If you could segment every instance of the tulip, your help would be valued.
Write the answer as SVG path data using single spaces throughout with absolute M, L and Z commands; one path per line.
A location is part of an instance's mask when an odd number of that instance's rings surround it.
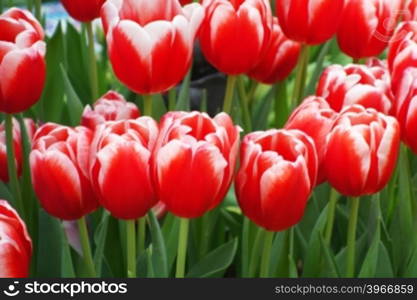
M 96 192 L 99 196 L 100 203 L 115 217 L 120 219 L 131 220 L 143 217 L 156 203 L 156 198 L 151 177 L 150 165 L 152 154 L 158 135 L 158 126 L 154 120 L 148 117 L 142 117 L 135 120 L 108 122 L 98 127 L 96 130 L 92 148 L 91 178 Z
M 192 59 L 194 40 L 204 16 L 204 11 L 200 4 L 195 3 L 182 8 L 177 0 L 127 0 L 123 1 L 109 0 L 104 5 L 102 11 L 102 19 L 108 45 L 109 57 L 115 73 L 122 83 L 135 92 L 147 95 L 166 91 L 178 84 L 189 70 Z
M 358 105 L 354 105 L 343 110 L 334 125 L 328 137 L 327 148 L 327 152 L 324 161 L 324 166 L 329 183 L 342 194 L 353 197 L 365 195 L 370 195 L 379 192 L 388 182 L 392 174 L 396 164 L 400 142 L 400 128 L 396 119 L 385 115 L 373 109 L 367 109 Z
M 290 74 L 297 64 L 301 46 L 299 43 L 289 40 L 282 32 L 276 17 L 274 17 L 273 22 L 272 33 L 269 45 L 264 56 L 254 69 L 249 72 L 249 76 L 260 82 L 267 84 L 274 84 L 275 82 L 284 80 Z
M 26 110 L 38 101 L 41 95 L 44 86 L 45 76 L 45 44 L 42 40 L 44 36 L 43 30 L 38 22 L 30 12 L 16 8 L 12 8 L 0 15 L 0 112 L 9 113 L 18 113 Z
M 38 129 L 35 135 L 32 150 L 30 156 L 30 161 L 32 180 L 35 192 L 43 208 L 50 214 L 62 220 L 77 220 L 94 211 L 98 206 L 98 202 L 93 192 L 89 179 L 89 159 L 90 147 L 92 140 L 92 132 L 89 128 L 81 127 L 71 128 L 51 123 L 47 123 Z
M 298 42 L 310 45 L 314 45 L 323 43 L 331 38 L 336 32 L 340 23 L 345 0 L 323 0 L 319 1 L 313 0 L 306 0 L 302 1 L 296 0 L 281 0 L 276 2 L 276 10 L 280 25 L 285 35 L 289 38 Z
M 255 223 L 269 231 L 279 231 L 284 230 L 298 223 L 302 218 L 307 201 L 316 183 L 318 160 L 313 140 L 305 134 L 297 130 L 274 130 L 263 132 L 256 132 L 246 135 L 242 143 L 241 152 L 241 165 L 235 183 L 235 190 L 239 204 L 244 214 Z
M 393 107 L 392 102 L 393 98 L 390 87 L 390 77 L 386 68 L 381 61 L 370 60 L 367 65 L 348 65 L 344 67 L 339 65 L 333 65 L 327 68 L 322 74 L 317 87 L 317 95 L 326 99 L 329 103 L 331 108 L 339 112 L 345 107 L 355 104 L 361 105 L 367 108 L 373 108 L 386 114 L 390 113 Z
M 61 2 L 70 16 L 78 21 L 83 22 L 88 22 L 92 21 L 100 16 L 100 11 L 102 6 L 106 0 L 61 0 Z
M 28 277 L 29 273 L 32 253 L 32 242 L 25 224 L 14 209 L 10 206 L 8 202 L 4 200 L 0 200 L 0 278 L 19 278 Z
M 359 59 L 367 57 L 377 56 L 383 52 L 387 45 L 395 29 L 401 2 L 400 0 L 370 0 L 366 1 L 360 0 L 347 0 L 341 20 L 341 24 L 337 33 L 337 37 L 340 49 L 345 53 L 355 59 Z
M 8 166 L 7 159 L 6 135 L 5 126 L 3 122 L 0 126 L 0 180 L 4 182 L 9 182 Z M 14 151 L 15 163 L 19 177 L 21 175 L 22 169 L 22 147 L 21 132 L 19 124 L 16 120 L 13 120 L 13 139 Z M 29 140 L 31 141 L 36 128 L 34 121 L 30 119 L 24 119 L 24 121 L 28 135 Z
M 123 96 L 113 91 L 109 91 L 98 100 L 97 100 L 92 109 L 89 105 L 85 108 L 82 116 L 81 125 L 85 126 L 93 130 L 99 125 L 104 123 L 107 121 L 115 121 L 122 120 L 135 119 L 140 116 L 140 112 L 138 108 L 132 103 L 126 101 Z
M 189 4 L 193 2 L 193 0 L 179 0 L 180 4 L 183 6 Z
M 397 97 L 396 116 L 400 124 L 401 130 L 402 140 L 412 149 L 414 153 L 417 153 L 417 136 L 416 134 L 417 124 L 417 74 L 416 69 L 407 69 L 401 79 Z
M 409 22 L 404 22 L 399 25 L 396 29 L 390 41 L 389 45 L 387 61 L 390 72 L 393 72 L 395 59 L 399 56 L 399 53 L 409 45 L 417 42 L 417 21 L 411 21 Z
M 212 119 L 206 113 L 193 112 L 189 113 L 181 112 L 170 112 L 163 117 L 160 126 L 161 130 L 155 157 L 155 173 L 159 199 L 166 205 L 168 211 L 182 218 L 196 218 L 219 205 L 230 187 L 235 167 L 239 141 L 239 128 L 233 125 L 231 118 L 223 112 Z
M 269 2 L 266 0 L 204 0 L 203 4 L 206 10 L 206 16 L 202 25 L 199 37 L 202 51 L 208 61 L 219 70 L 229 75 L 236 75 L 246 73 L 255 67 L 268 49 L 272 28 L 272 15 Z
M 312 138 L 315 144 L 318 160 L 318 174 L 317 185 L 322 183 L 326 180 L 323 168 L 323 162 L 327 149 L 326 145 L 327 137 L 333 125 L 338 114 L 331 108 L 324 98 L 312 96 L 305 99 L 303 102 L 291 115 L 285 126 L 285 129 L 292 130 L 300 130 Z
M 401 16 L 404 21 L 417 21 L 417 0 L 405 0 L 404 3 L 404 7 L 403 7 Z

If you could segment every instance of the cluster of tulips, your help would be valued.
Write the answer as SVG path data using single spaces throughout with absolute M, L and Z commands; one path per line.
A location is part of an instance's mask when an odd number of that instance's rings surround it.
M 288 257 L 288 252 L 274 251 L 286 242 L 292 257 L 294 250 L 294 227 L 302 220 L 315 188 L 329 184 L 332 188 L 326 205 L 323 256 L 329 255 L 340 195 L 345 196 L 350 209 L 345 230 L 344 272 L 338 276 L 358 276 L 357 237 L 360 198 L 378 194 L 388 185 L 395 171 L 402 141 L 417 154 L 417 0 L 276 0 L 217 0 L 191 1 L 165 0 L 61 0 L 72 18 L 84 23 L 87 31 L 90 91 L 88 103 L 80 114 L 70 108 L 68 113 L 71 124 L 34 117 L 31 112 L 48 86 L 48 48 L 42 27 L 30 11 L 11 7 L 0 16 L 0 110 L 6 118 L 0 126 L 0 179 L 10 187 L 9 201 L 0 201 L 0 277 L 24 277 L 33 272 L 32 239 L 42 234 L 34 225 L 38 217 L 38 202 L 44 211 L 68 225 L 77 224 L 75 237 L 66 229 L 64 240 L 71 245 L 63 255 L 71 260 L 76 250 L 82 258 L 84 271 L 81 276 L 101 276 L 98 267 L 103 265 L 108 225 L 99 227 L 99 245 L 91 246 L 92 223 L 109 218 L 120 219 L 124 256 L 115 258 L 121 265 L 125 264 L 127 277 L 137 277 L 142 265 L 147 265 L 147 276 L 171 276 L 169 260 L 177 258 L 175 277 L 194 276 L 186 249 L 198 246 L 190 233 L 190 221 L 203 219 L 219 209 L 225 197 L 238 200 L 231 210 L 240 217 L 241 276 L 276 276 L 277 256 Z M 209 64 L 227 76 L 223 109 L 214 116 L 198 111 L 168 111 L 160 118 L 155 115 L 155 95 L 169 93 L 169 108 L 179 84 L 184 86 L 191 68 L 197 43 Z M 110 90 L 99 98 L 99 77 L 92 21 L 100 16 L 108 57 L 115 77 L 132 92 L 141 95 L 140 108 L 118 92 Z M 278 98 L 275 128 L 252 132 L 252 102 L 259 83 L 277 86 L 277 94 L 291 86 L 294 95 Z M 306 83 L 310 73 L 311 52 L 319 45 L 326 49 L 334 37 L 341 52 L 353 59 L 353 63 L 329 66 L 317 75 L 315 92 L 306 95 Z M 168 242 L 159 225 L 169 216 L 178 219 L 175 253 L 167 253 Z M 215 271 L 225 271 L 233 262 L 238 242 L 233 240 L 233 254 L 225 268 L 217 270 L 215 260 L 222 248 L 208 254 L 205 267 L 212 263 Z M 288 276 L 296 276 L 303 271 L 303 260 L 295 261 L 291 258 Z M 408 190 L 401 195 L 413 193 L 411 177 L 400 178 L 407 181 Z M 69 107 L 75 92 L 71 88 L 64 100 Z M 38 201 L 30 201 L 31 194 L 21 186 L 32 189 Z M 404 146 L 404 167 L 408 169 L 407 150 Z M 415 203 L 411 201 L 409 213 L 414 215 Z M 201 225 L 202 240 L 209 238 Z M 287 237 L 278 236 L 277 232 L 289 232 Z M 108 82 L 107 87 L 115 89 L 113 83 Z

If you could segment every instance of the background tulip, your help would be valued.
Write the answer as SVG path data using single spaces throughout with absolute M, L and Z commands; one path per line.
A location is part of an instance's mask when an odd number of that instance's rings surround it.
M 142 117 L 135 120 L 108 122 L 97 128 L 93 144 L 92 153 L 91 176 L 95 190 L 99 197 L 101 204 L 117 218 L 128 220 L 137 219 L 144 216 L 156 203 L 156 198 L 152 181 L 150 164 L 152 157 L 152 153 L 155 146 L 158 135 L 158 127 L 155 121 L 148 117 Z
M 170 112 L 163 117 L 160 126 L 161 130 L 157 148 L 156 147 L 154 173 L 157 186 L 159 199 L 165 204 L 168 211 L 182 218 L 194 218 L 199 217 L 219 204 L 226 194 L 230 186 L 234 172 L 239 142 L 239 128 L 234 125 L 230 117 L 223 112 L 212 119 L 206 113 L 194 112 L 189 113 L 181 112 Z
M 89 22 L 99 17 L 100 15 L 100 11 L 102 6 L 106 0 L 61 0 L 61 2 L 71 17 L 81 22 Z
M 235 183 L 235 190 L 240 207 L 245 215 L 258 225 L 270 231 L 279 231 L 284 230 L 298 223 L 302 218 L 307 201 L 315 185 L 317 172 L 317 156 L 313 140 L 299 130 L 270 130 L 265 132 L 256 132 L 249 134 L 244 138 L 241 149 L 241 165 Z
M 417 1 L 415 0 L 404 0 L 403 2 L 404 4 L 401 16 L 404 21 L 417 21 Z
M 39 100 L 43 89 L 45 78 L 45 63 L 44 59 L 45 51 L 45 44 L 42 40 L 44 36 L 43 30 L 38 22 L 30 12 L 16 8 L 12 8 L 5 12 L 0 17 L 0 111 L 7 113 L 16 113 L 21 112 L 29 108 Z
M 366 109 L 358 104 L 345 109 L 337 119 L 331 132 L 328 137 L 327 152 L 324 162 L 327 178 L 330 184 L 342 194 L 349 196 L 356 197 L 364 195 L 370 195 L 379 192 L 388 182 L 396 165 L 400 142 L 400 128 L 396 119 L 378 112 L 373 109 Z
M 206 10 L 206 15 L 199 34 L 201 48 L 207 60 L 215 67 L 219 70 L 229 75 L 236 75 L 248 72 L 256 66 L 268 48 L 272 27 L 272 15 L 269 2 L 266 0 L 244 0 L 240 1 L 234 0 L 227 1 L 223 0 L 204 0 L 203 4 Z
M 401 128 L 401 132 L 403 141 L 417 154 L 417 94 L 417 69 L 407 69 L 404 73 L 400 83 L 397 95 L 396 116 L 400 124 Z
M 191 65 L 194 40 L 204 16 L 204 9 L 198 4 L 187 5 L 183 9 L 177 0 L 128 0 L 122 1 L 108 0 L 103 7 L 102 18 L 104 28 L 107 33 L 107 41 L 109 49 L 109 56 L 116 76 L 134 92 L 144 94 L 152 94 L 167 91 L 183 79 Z
M 0 180 L 4 182 L 8 182 L 9 180 L 7 159 L 6 138 L 6 134 L 4 122 L 0 126 Z M 20 177 L 22 170 L 22 147 L 21 132 L 19 124 L 16 120 L 13 120 L 13 137 L 15 157 L 15 161 L 17 172 Z M 33 120 L 29 119 L 24 119 L 24 121 L 29 140 L 31 141 L 36 130 L 36 126 Z
M 282 32 L 276 17 L 274 17 L 274 20 L 271 38 L 264 56 L 254 69 L 249 72 L 249 76 L 260 82 L 268 84 L 272 84 L 278 81 L 281 81 L 288 77 L 297 64 L 301 46 L 299 43 L 289 40 Z
M 387 114 L 391 112 L 393 106 L 391 102 L 393 98 L 390 86 L 390 76 L 384 64 L 376 60 L 370 60 L 367 65 L 348 65 L 344 67 L 339 65 L 333 65 L 327 68 L 323 73 L 320 78 L 317 89 L 317 95 L 325 98 L 333 109 L 340 112 L 344 107 L 355 104 L 359 104 L 367 108 L 373 108 L 379 111 Z
M 312 96 L 305 99 L 302 103 L 291 115 L 285 126 L 285 129 L 292 130 L 300 130 L 312 138 L 315 144 L 318 160 L 318 175 L 317 184 L 322 184 L 325 180 L 325 176 L 322 164 L 327 150 L 326 144 L 328 135 L 333 126 L 333 125 L 338 114 L 331 108 L 324 98 Z
M 32 242 L 27 231 L 26 226 L 15 210 L 11 207 L 7 201 L 0 200 L 0 278 L 15 278 L 28 277 L 29 275 L 30 264 L 32 255 Z
M 387 61 L 390 72 L 394 71 L 393 70 L 394 62 L 396 58 L 403 49 L 408 46 L 411 41 L 416 42 L 417 40 L 417 21 L 411 21 L 409 22 L 404 22 L 399 25 L 396 29 L 390 41 L 388 51 Z
M 355 59 L 377 56 L 385 49 L 395 29 L 401 6 L 401 0 L 371 0 L 367 1 L 357 0 L 347 0 L 346 3 L 337 36 L 340 49 L 345 53 Z
M 34 138 L 34 142 L 30 156 L 30 161 L 32 180 L 35 192 L 43 208 L 50 214 L 60 219 L 67 220 L 76 220 L 94 211 L 98 206 L 98 202 L 91 187 L 88 173 L 90 148 L 92 140 L 92 131 L 85 127 L 81 127 L 71 128 L 51 123 L 47 123 L 38 129 Z
M 81 125 L 85 126 L 93 130 L 99 125 L 104 123 L 107 121 L 112 121 L 134 119 L 138 118 L 140 116 L 140 112 L 136 105 L 132 103 L 126 101 L 123 96 L 118 93 L 113 91 L 109 91 L 98 100 L 94 103 L 93 110 L 89 104 L 85 108 L 82 116 Z
M 280 25 L 285 35 L 289 38 L 296 41 L 310 45 L 320 44 L 330 39 L 336 32 L 338 28 L 343 10 L 344 4 L 344 0 L 323 0 L 319 1 L 315 0 L 307 0 L 303 1 L 295 0 L 281 0 L 276 2 L 276 10 Z

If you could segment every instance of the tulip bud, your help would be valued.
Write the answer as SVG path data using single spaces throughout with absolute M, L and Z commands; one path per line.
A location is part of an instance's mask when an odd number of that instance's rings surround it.
M 299 43 L 289 40 L 282 32 L 276 17 L 274 17 L 273 29 L 269 45 L 264 56 L 254 69 L 249 72 L 249 76 L 260 82 L 267 84 L 273 84 L 278 81 L 281 81 L 288 77 L 297 64 L 300 52 L 301 45 Z
M 340 111 L 345 107 L 355 104 L 359 104 L 367 108 L 373 108 L 386 114 L 390 113 L 393 107 L 391 102 L 393 98 L 390 87 L 390 77 L 386 68 L 382 62 L 376 62 L 371 60 L 367 65 L 348 65 L 344 67 L 339 65 L 333 65 L 327 68 L 323 73 L 320 78 L 317 89 L 317 95 L 326 98 L 333 110 Z
M 413 151 L 413 152 L 417 153 L 417 134 L 416 136 L 417 121 L 417 69 L 407 69 L 404 73 L 399 85 L 397 97 L 396 116 L 400 124 L 401 130 L 402 139 Z
M 366 109 L 358 104 L 344 109 L 336 121 L 333 128 L 328 137 L 326 156 L 324 162 L 324 166 L 329 183 L 340 193 L 349 196 L 355 197 L 374 194 L 383 189 L 390 179 L 396 164 L 400 143 L 400 128 L 396 119 L 378 112 L 373 109 Z
M 202 51 L 207 60 L 215 67 L 219 70 L 229 75 L 236 75 L 248 72 L 256 66 L 267 50 L 272 29 L 272 14 L 268 0 L 243 0 L 239 1 L 233 0 L 204 0 L 203 4 L 206 10 L 206 16 L 201 27 L 199 38 Z
M 6 138 L 6 132 L 4 122 L 0 126 L 0 180 L 4 182 L 9 182 L 8 169 L 7 155 Z M 18 176 L 20 176 L 22 171 L 22 144 L 21 129 L 19 123 L 13 118 L 13 141 L 15 161 L 16 168 Z M 24 121 L 29 140 L 31 141 L 33 136 L 36 129 L 36 126 L 33 120 L 29 119 L 24 119 Z
M 63 220 L 76 220 L 94 211 L 98 206 L 98 202 L 91 187 L 88 175 L 90 147 L 92 140 L 92 131 L 85 127 L 81 127 L 71 128 L 51 123 L 47 123 L 38 129 L 34 138 L 34 142 L 30 156 L 30 160 L 32 179 L 35 192 L 43 208 L 51 215 Z
M 29 11 L 23 10 L 16 8 L 12 8 L 0 15 L 0 111 L 6 113 L 18 113 L 24 111 L 29 108 L 39 100 L 44 86 L 46 68 L 44 58 L 46 44 L 42 41 L 44 34 L 41 26 Z
M 0 200 L 0 278 L 20 278 L 29 276 L 30 265 L 32 253 L 32 242 L 25 224 L 14 209 L 10 206 L 8 202 L 4 200 Z
M 123 96 L 118 93 L 113 91 L 109 91 L 98 100 L 94 104 L 93 109 L 88 104 L 85 109 L 82 116 L 81 125 L 85 126 L 93 130 L 99 125 L 104 123 L 107 121 L 112 121 L 134 119 L 138 118 L 140 116 L 140 112 L 138 108 L 132 103 L 126 101 Z
M 397 23 L 401 2 L 400 0 L 347 0 L 346 3 L 337 36 L 340 49 L 345 53 L 355 59 L 377 56 L 383 52 L 391 38 Z
M 107 39 L 109 56 L 114 71 L 119 80 L 137 93 L 144 94 L 160 93 L 168 90 L 180 82 L 185 76 L 191 65 L 194 40 L 204 16 L 204 9 L 197 3 L 182 8 L 177 0 L 127 0 L 121 1 L 109 0 L 103 5 L 102 14 L 102 20 Z
M 148 117 L 142 117 L 135 120 L 108 122 L 98 127 L 96 131 L 92 148 L 91 168 L 90 172 L 95 191 L 99 196 L 100 202 L 114 217 L 127 220 L 136 219 L 144 216 L 156 203 L 156 198 L 151 177 L 151 169 L 150 164 L 154 147 L 158 136 L 158 125 L 154 120 Z
M 317 151 L 318 163 L 318 174 L 317 185 L 323 183 L 326 179 L 322 164 L 327 150 L 326 144 L 328 135 L 333 126 L 333 125 L 338 114 L 331 108 L 324 98 L 312 96 L 305 99 L 301 104 L 291 115 L 285 126 L 285 129 L 292 130 L 296 129 L 302 131 L 313 139 Z
M 394 62 L 396 58 L 403 49 L 412 41 L 417 42 L 417 21 L 412 21 L 410 22 L 403 22 L 397 27 L 389 44 L 387 61 L 390 72 L 393 72 Z
M 281 231 L 295 225 L 301 220 L 307 202 L 316 182 L 317 168 L 317 156 L 313 140 L 299 130 L 268 130 L 270 131 L 250 133 L 244 138 L 241 149 L 241 165 L 235 183 L 235 190 L 240 207 L 245 215 L 258 225 L 270 231 Z
M 298 42 L 310 45 L 320 44 L 325 42 L 331 38 L 336 32 L 340 23 L 345 0 L 323 0 L 319 1 L 313 0 L 306 0 L 302 1 L 298 0 L 281 0 L 276 2 L 276 10 L 280 25 L 285 35 L 289 38 Z
M 92 21 L 100 16 L 100 11 L 102 6 L 106 0 L 61 0 L 61 2 L 70 16 L 78 21 L 83 22 L 88 22 Z
M 162 118 L 160 126 L 161 130 L 155 154 L 155 164 L 154 168 L 155 182 L 157 186 L 159 199 L 165 204 L 168 211 L 182 218 L 194 218 L 199 217 L 219 204 L 225 196 L 230 186 L 234 173 L 239 142 L 239 128 L 233 125 L 231 118 L 224 112 L 211 119 L 206 113 L 194 112 L 189 113 L 183 112 L 169 112 Z

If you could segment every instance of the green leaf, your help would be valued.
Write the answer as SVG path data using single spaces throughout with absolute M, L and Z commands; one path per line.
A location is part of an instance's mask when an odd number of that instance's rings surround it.
M 207 278 L 216 273 L 227 269 L 232 263 L 234 259 L 237 249 L 238 243 L 238 239 L 236 238 L 222 245 L 211 252 L 204 258 L 190 269 L 190 270 L 186 277 L 193 278 Z
M 67 100 L 67 106 L 70 118 L 71 124 L 72 126 L 76 126 L 80 124 L 81 116 L 84 108 L 69 79 L 67 73 L 62 65 L 61 66 L 61 73 L 64 83 L 65 92 Z
M 315 59 L 316 63 L 315 68 L 312 74 L 308 85 L 306 91 L 306 96 L 315 94 L 316 85 L 318 81 L 319 77 L 322 73 L 323 71 L 323 67 L 326 56 L 328 53 L 330 49 L 332 43 L 335 43 L 335 40 L 332 40 L 322 45 L 320 51 L 316 60 Z
M 165 218 L 164 223 L 162 227 L 162 232 L 166 247 L 167 252 L 167 256 L 168 270 L 170 271 L 173 267 L 175 262 L 177 251 L 178 244 L 179 228 L 179 219 L 173 215 L 168 213 Z
M 61 270 L 62 266 L 61 264 L 63 239 L 63 230 L 61 222 L 47 214 L 44 210 L 39 210 L 39 234 L 37 272 L 36 277 L 51 278 L 57 278 L 62 275 Z
M 62 242 L 62 246 L 61 267 L 61 277 L 64 278 L 75 278 L 75 273 L 72 260 L 70 246 L 65 236 L 63 234 L 63 237 L 61 241 Z
M 324 256 L 323 255 L 324 261 L 324 266 L 325 266 L 321 272 L 321 277 L 337 278 L 340 277 L 340 272 L 338 269 L 335 258 L 328 245 L 327 246 L 324 240 L 323 234 L 322 233 L 319 235 L 321 248 L 323 252 Z
M 0 199 L 3 199 L 8 200 L 13 206 L 14 200 L 6 184 L 1 181 L 0 182 Z
M 161 94 L 157 94 L 153 96 L 153 109 L 152 116 L 155 120 L 159 120 L 167 111 L 167 109 L 163 98 Z
M 157 219 L 151 210 L 148 215 L 150 223 L 150 227 L 152 238 L 152 253 L 151 257 L 152 263 L 152 268 L 154 276 L 160 278 L 164 278 L 168 277 L 168 262 L 166 248 L 163 236 Z
M 378 260 L 375 275 L 374 277 L 379 278 L 393 278 L 394 276 L 391 260 L 387 250 L 383 243 L 380 240 L 379 245 L 379 249 Z M 417 272 L 413 275 L 409 277 L 415 277 L 417 276 Z
M 268 126 L 268 116 L 271 110 L 273 97 L 274 93 L 274 89 L 271 88 L 268 92 L 259 102 L 253 111 L 252 118 L 253 131 L 266 129 Z
M 190 87 L 191 75 L 191 71 L 190 71 L 185 78 L 181 86 L 177 101 L 176 110 L 179 111 L 189 111 L 190 109 Z
M 101 222 L 97 228 L 94 236 L 94 240 L 96 245 L 96 249 L 94 255 L 94 263 L 96 271 L 98 275 L 102 274 L 102 269 L 104 258 L 105 243 L 106 241 L 108 229 L 110 215 L 107 211 L 103 211 L 102 218 Z

